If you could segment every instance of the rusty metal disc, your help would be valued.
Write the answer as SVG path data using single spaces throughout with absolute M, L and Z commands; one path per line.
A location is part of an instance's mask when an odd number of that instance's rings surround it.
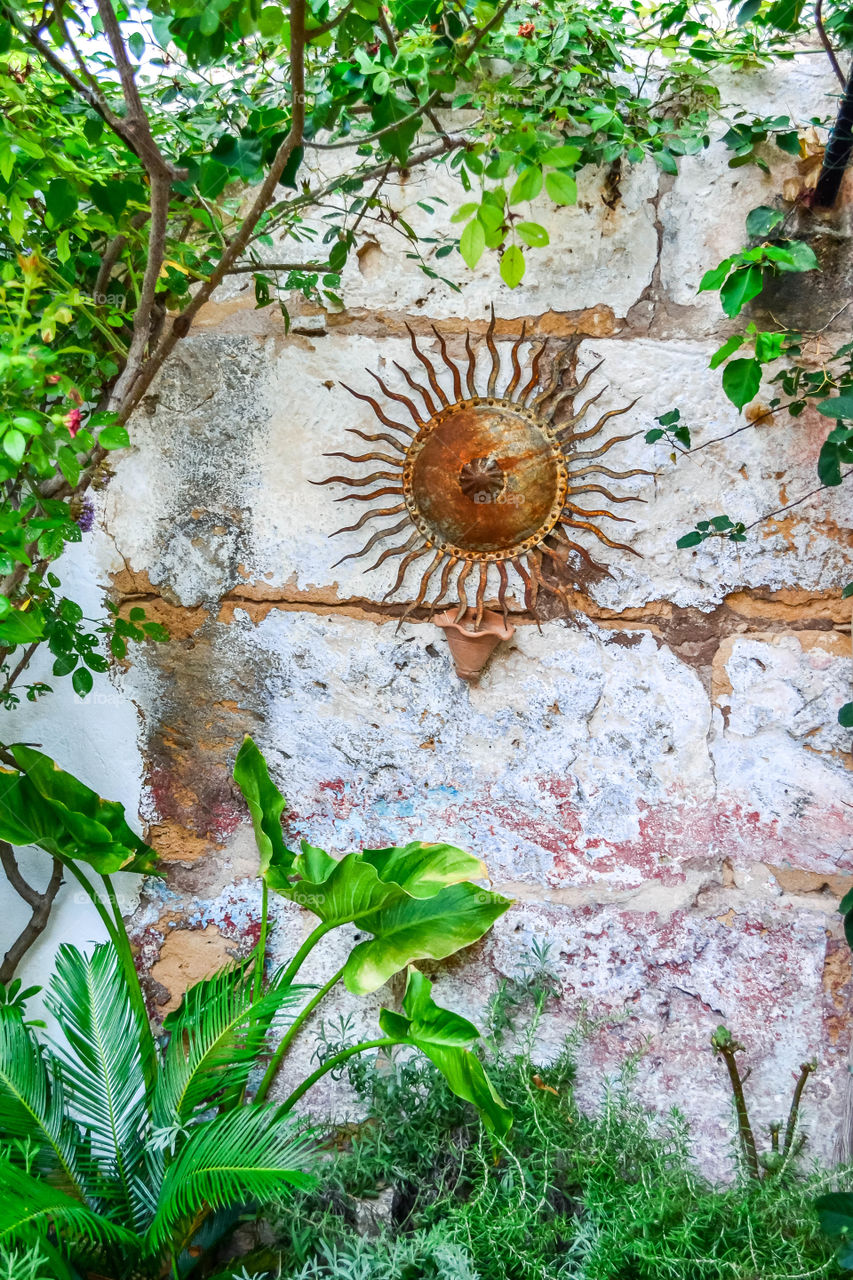
M 407 451 L 403 474 L 404 498 L 413 522 L 431 545 L 455 557 L 489 562 L 513 559 L 539 544 L 560 519 L 568 491 L 568 473 L 561 446 L 549 427 L 531 410 L 500 398 L 471 398 L 443 408 L 423 426 Z

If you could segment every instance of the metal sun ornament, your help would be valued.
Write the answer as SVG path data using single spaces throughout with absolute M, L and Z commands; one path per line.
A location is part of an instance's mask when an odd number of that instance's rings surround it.
M 429 390 L 397 362 L 393 363 L 423 403 L 423 412 L 410 397 L 389 388 L 378 375 L 368 370 L 387 399 L 403 406 L 413 425 L 390 416 L 376 399 L 344 385 L 351 394 L 369 404 L 378 420 L 394 434 L 365 432 L 352 426 L 347 431 L 369 442 L 382 442 L 395 452 L 329 453 L 353 463 L 379 462 L 388 466 L 364 476 L 333 475 L 317 484 L 343 484 L 356 491 L 387 480 L 367 493 L 351 492 L 336 500 L 374 503 L 389 496 L 400 501 L 366 510 L 359 520 L 330 536 L 359 530 L 371 521 L 400 516 L 399 522 L 376 529 L 362 546 L 336 563 L 365 556 L 380 542 L 409 530 L 411 536 L 382 550 L 369 572 L 391 557 L 400 557 L 397 578 L 384 600 L 398 592 L 412 563 L 433 553 L 403 619 L 426 604 L 431 618 L 449 591 L 458 608 L 457 623 L 469 612 L 468 581 L 476 565 L 479 571 L 473 610 L 475 631 L 483 620 L 489 565 L 497 566 L 499 606 L 507 618 L 508 567 L 514 569 L 523 585 L 525 606 L 534 616 L 540 588 L 565 598 L 566 588 L 542 576 L 543 555 L 566 569 L 570 552 L 597 574 L 608 573 L 568 531 L 588 532 L 608 547 L 638 555 L 632 547 L 612 539 L 598 525 L 600 520 L 628 521 L 607 509 L 578 506 L 578 496 L 599 493 L 614 505 L 642 500 L 618 495 L 589 477 L 628 478 L 649 471 L 609 469 L 600 459 L 630 434 L 613 437 L 591 450 L 578 448 L 598 436 L 609 420 L 628 412 L 636 402 L 604 413 L 589 428 L 579 429 L 589 409 L 602 396 L 606 386 L 564 421 L 556 422 L 561 406 L 581 393 L 600 364 L 589 370 L 578 385 L 561 390 L 562 360 L 556 358 L 547 381 L 540 379 L 540 367 L 549 339 L 541 341 L 532 356 L 525 384 L 518 352 L 525 339 L 525 326 L 510 352 L 511 376 L 502 394 L 497 391 L 502 362 L 494 341 L 494 308 L 484 340 L 491 360 L 485 395 L 476 390 L 476 355 L 466 332 L 467 364 L 464 371 L 449 357 L 444 336 L 433 326 L 443 362 L 452 377 L 452 397 L 441 386 L 436 369 L 407 324 L 413 352 L 425 369 Z M 440 567 L 441 574 L 434 602 L 426 601 L 430 584 Z

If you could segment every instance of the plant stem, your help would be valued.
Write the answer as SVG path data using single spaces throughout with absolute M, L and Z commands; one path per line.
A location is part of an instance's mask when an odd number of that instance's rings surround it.
M 726 1041 L 714 1036 L 712 1043 L 723 1058 L 728 1072 L 735 1104 L 739 1136 L 748 1174 L 756 1181 L 760 1180 L 760 1170 L 755 1140 L 750 1121 L 743 1089 L 743 1083 L 735 1057 L 737 1051 L 743 1049 L 743 1045 L 730 1037 Z
M 298 1032 L 325 996 L 342 977 L 344 969 L 342 966 L 312 998 L 290 1026 L 277 1047 L 255 1096 L 255 1103 L 264 1101 L 280 1066 L 281 1062 Z
M 104 873 L 101 878 L 113 911 L 115 922 L 115 934 L 114 941 L 124 973 L 129 995 L 139 1023 L 140 1040 L 145 1076 L 150 1088 L 153 1087 L 156 1071 L 156 1050 L 147 1010 L 129 939 L 116 894 L 109 876 Z
M 266 880 L 262 879 L 262 902 L 261 925 L 257 947 L 257 951 L 255 963 L 255 972 L 252 998 L 255 1002 L 261 995 L 266 956 L 266 946 L 268 926 L 268 888 Z
M 322 921 L 309 935 L 298 950 L 291 961 L 281 979 L 281 984 L 291 984 L 293 980 L 310 952 L 326 933 L 336 926 Z
M 815 1070 L 817 1065 L 815 1061 L 801 1063 L 799 1076 L 795 1087 L 785 1132 L 782 1149 L 783 1155 L 787 1157 L 790 1152 L 796 1129 L 801 1098 L 809 1076 Z
M 399 1042 L 391 1037 L 384 1037 L 372 1041 L 364 1042 L 347 1049 L 343 1050 L 329 1059 L 308 1076 L 285 1100 L 277 1113 L 277 1117 L 289 1111 L 302 1096 L 320 1079 L 326 1074 L 341 1065 L 355 1055 L 373 1049 L 390 1047 Z

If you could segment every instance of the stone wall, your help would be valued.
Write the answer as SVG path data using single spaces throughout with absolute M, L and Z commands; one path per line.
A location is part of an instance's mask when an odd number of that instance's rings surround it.
M 828 1156 L 844 1137 L 851 968 L 835 914 L 839 893 L 853 881 L 853 778 L 837 708 L 850 697 L 850 611 L 839 595 L 853 561 L 845 490 L 820 494 L 762 521 L 816 487 L 815 463 L 827 423 L 810 414 L 744 429 L 707 361 L 727 332 L 715 295 L 695 294 L 702 272 L 742 245 L 746 212 L 776 199 L 795 162 L 768 149 L 771 170 L 732 168 L 719 141 L 668 177 L 649 164 L 625 171 L 616 194 L 588 171 L 575 209 L 537 203 L 532 215 L 550 229 L 551 247 L 531 254 L 525 285 L 510 293 L 487 261 L 472 276 L 456 254 L 439 263 L 462 291 L 422 275 L 393 227 L 378 224 L 343 278 L 344 311 L 328 315 L 293 298 L 290 334 L 275 307 L 257 310 L 246 277 L 219 295 L 166 369 L 133 425 L 133 446 L 98 499 L 99 527 L 73 564 L 87 591 L 102 583 L 126 609 L 140 602 L 173 636 L 113 671 L 84 705 L 64 692 L 36 713 L 35 726 L 52 753 L 102 790 L 135 806 L 168 871 L 127 905 L 157 1011 L 173 1008 L 186 984 L 253 943 L 260 918 L 253 838 L 229 771 L 244 732 L 257 738 L 288 801 L 287 832 L 334 851 L 439 838 L 473 849 L 488 862 L 493 886 L 516 901 L 488 940 L 437 971 L 438 1000 L 476 1013 L 502 976 L 516 971 L 533 939 L 547 941 L 563 993 L 541 1029 L 546 1052 L 584 1015 L 593 1025 L 581 1048 L 581 1088 L 589 1101 L 628 1053 L 642 1048 L 637 1089 L 656 1107 L 680 1106 L 697 1130 L 701 1159 L 716 1173 L 728 1169 L 729 1099 L 708 1038 L 722 1020 L 747 1043 L 751 1093 L 762 1121 L 784 1114 L 799 1063 L 815 1055 L 821 1065 L 803 1108 L 815 1150 Z M 522 330 L 571 346 L 575 376 L 603 361 L 591 384 L 603 409 L 639 403 L 607 430 L 639 433 L 618 449 L 618 467 L 653 469 L 624 488 L 642 499 L 620 534 L 640 556 L 596 547 L 610 573 L 551 601 L 541 626 L 512 599 L 515 636 L 473 687 L 455 678 L 443 634 L 419 612 L 397 628 L 402 607 L 379 603 L 397 574 L 392 562 L 365 576 L 358 560 L 332 565 L 359 545 L 358 535 L 327 536 L 342 524 L 336 489 L 313 486 L 330 471 L 324 453 L 348 447 L 345 426 L 374 430 L 369 409 L 339 385 L 369 390 L 368 368 L 394 380 L 393 361 L 412 362 L 404 323 L 435 353 L 434 321 L 460 356 L 465 330 L 482 339 L 493 301 L 503 353 Z M 820 59 L 806 54 L 787 70 L 729 77 L 723 92 L 749 112 L 781 110 L 802 121 L 831 108 L 832 83 Z M 456 207 L 462 195 L 446 169 L 399 180 L 394 201 L 425 235 L 447 218 L 416 205 L 429 192 Z M 714 540 L 690 552 L 675 549 L 676 537 L 721 510 L 757 526 L 743 545 Z M 678 406 L 700 449 L 673 462 L 668 447 L 642 441 L 656 416 Z M 96 935 L 72 894 L 27 968 L 42 977 L 58 937 Z M 277 904 L 273 949 L 283 958 L 305 937 L 310 920 L 288 904 Z M 802 281 L 800 325 L 812 328 L 809 280 Z M 377 999 L 356 1006 L 356 1017 L 371 1026 Z M 400 599 L 411 603 L 418 578 L 413 572 Z M 831 350 L 832 326 L 812 348 Z

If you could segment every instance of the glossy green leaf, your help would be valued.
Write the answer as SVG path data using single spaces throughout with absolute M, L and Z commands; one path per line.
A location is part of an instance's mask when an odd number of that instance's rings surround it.
M 545 188 L 548 195 L 555 204 L 562 205 L 571 205 L 577 202 L 577 182 L 571 174 L 557 171 L 547 173 L 545 180 Z
M 521 249 L 515 245 L 509 245 L 503 254 L 500 263 L 500 275 L 509 288 L 515 288 L 524 277 L 526 266 L 524 255 Z
M 761 381 L 761 366 L 757 360 L 745 357 L 729 361 L 723 372 L 722 379 L 723 389 L 728 399 L 740 410 L 755 397 L 759 389 Z
M 753 264 L 735 271 L 725 280 L 720 290 L 721 303 L 725 314 L 731 318 L 739 314 L 744 306 L 761 292 L 763 285 L 763 278 L 761 268 Z
M 383 1008 L 379 1016 L 380 1027 L 386 1036 L 393 1037 L 396 1043 L 414 1046 L 427 1056 L 440 1070 L 454 1093 L 475 1106 L 487 1127 L 500 1136 L 506 1135 L 512 1124 L 512 1114 L 495 1090 L 480 1061 L 471 1051 L 471 1046 L 480 1038 L 477 1028 L 465 1018 L 437 1005 L 432 998 L 432 983 L 416 969 L 409 969 L 402 1014 Z
M 515 224 L 515 231 L 525 244 L 532 247 L 546 247 L 550 242 L 549 234 L 545 227 L 533 222 L 523 221 Z
M 270 778 L 266 761 L 251 737 L 246 735 L 236 758 L 232 775 L 249 808 L 260 858 L 260 874 L 264 876 L 272 865 L 284 880 L 289 873 L 295 856 L 285 845 L 281 822 L 281 817 L 287 803 Z
M 473 270 L 476 266 L 485 248 L 485 230 L 479 219 L 475 217 L 464 227 L 460 240 L 460 252 L 467 266 Z
M 853 390 L 835 397 L 818 402 L 815 407 L 824 416 L 838 420 L 843 419 L 853 419 Z

